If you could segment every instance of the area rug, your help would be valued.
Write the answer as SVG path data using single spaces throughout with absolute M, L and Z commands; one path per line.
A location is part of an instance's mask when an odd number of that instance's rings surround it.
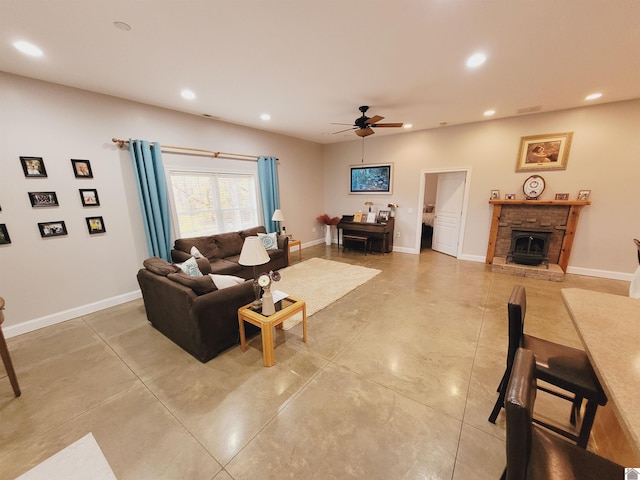
M 16 480 L 83 480 L 87 479 L 96 480 L 116 480 L 116 477 L 92 434 L 89 433 L 17 478 Z
M 280 270 L 281 280 L 273 285 L 273 290 L 278 290 L 305 301 L 308 318 L 374 277 L 381 272 L 380 270 L 317 258 L 312 258 Z M 297 314 L 284 322 L 283 327 L 286 331 L 302 321 L 302 314 Z

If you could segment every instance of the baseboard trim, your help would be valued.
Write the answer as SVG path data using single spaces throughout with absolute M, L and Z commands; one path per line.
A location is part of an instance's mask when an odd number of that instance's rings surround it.
M 137 290 L 132 292 L 127 293 L 70 309 L 27 321 L 14 325 L 8 326 L 2 329 L 6 337 L 9 338 L 33 331 L 69 320 L 85 315 L 141 298 L 141 291 Z
M 571 274 L 594 277 L 611 279 L 627 281 L 631 282 L 635 274 L 631 273 L 626 273 L 610 271 L 592 269 L 579 267 L 574 267 L 568 266 L 566 273 Z

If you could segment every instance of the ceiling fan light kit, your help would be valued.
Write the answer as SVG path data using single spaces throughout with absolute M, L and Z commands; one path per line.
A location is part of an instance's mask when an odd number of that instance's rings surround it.
M 372 117 L 367 117 L 366 113 L 370 106 L 360 106 L 359 109 L 362 114 L 360 117 L 356 118 L 352 127 L 333 133 L 335 134 L 342 133 L 349 130 L 355 130 L 356 135 L 363 138 L 375 133 L 374 128 L 399 128 L 403 127 L 403 123 L 378 123 L 386 117 L 375 115 Z

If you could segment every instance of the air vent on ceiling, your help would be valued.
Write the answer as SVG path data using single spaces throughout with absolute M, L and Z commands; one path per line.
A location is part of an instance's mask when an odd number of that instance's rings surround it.
M 530 107 L 527 107 L 518 109 L 516 113 L 521 114 L 533 113 L 541 111 L 542 107 L 543 106 L 534 106 Z

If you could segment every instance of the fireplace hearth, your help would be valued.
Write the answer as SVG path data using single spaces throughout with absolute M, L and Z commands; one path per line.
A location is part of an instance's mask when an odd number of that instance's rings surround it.
M 506 260 L 511 261 L 518 264 L 534 266 L 544 264 L 548 269 L 548 254 L 550 237 L 553 232 L 546 230 L 527 230 L 513 229 L 511 236 L 511 245 Z

